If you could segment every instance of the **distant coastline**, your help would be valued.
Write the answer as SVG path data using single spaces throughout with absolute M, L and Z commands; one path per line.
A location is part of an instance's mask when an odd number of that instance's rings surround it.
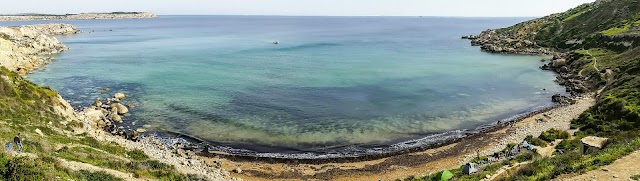
M 112 12 L 108 13 L 92 13 L 70 14 L 59 15 L 51 14 L 24 14 L 4 15 L 0 15 L 0 21 L 20 21 L 43 20 L 82 20 L 105 19 L 140 19 L 157 18 L 158 16 L 152 13 L 148 12 Z

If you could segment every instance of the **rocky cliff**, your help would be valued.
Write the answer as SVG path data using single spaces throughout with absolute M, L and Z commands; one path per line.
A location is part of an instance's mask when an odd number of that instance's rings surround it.
M 571 128 L 576 130 L 576 139 L 560 142 L 556 148 L 559 153 L 549 158 L 541 158 L 505 177 L 504 180 L 548 180 L 557 178 L 561 175 L 585 172 L 610 163 L 640 148 L 640 56 L 640 2 L 636 0 L 600 0 L 582 5 L 568 11 L 520 23 L 509 27 L 484 31 L 477 35 L 464 36 L 463 38 L 470 39 L 472 45 L 481 47 L 482 51 L 497 53 L 536 54 L 554 55 L 540 68 L 556 71 L 558 83 L 566 86 L 568 91 L 578 95 L 587 91 L 596 93 L 596 104 L 572 121 Z M 571 142 L 581 144 L 579 138 L 592 135 L 609 138 L 609 144 L 604 149 L 585 154 L 579 147 L 572 148 L 565 146 Z
M 10 15 L 0 16 L 0 21 L 19 21 L 40 20 L 80 20 L 103 19 L 139 19 L 154 18 L 158 18 L 155 14 L 147 12 L 115 12 L 111 13 L 86 13 L 78 14 L 56 15 Z
M 65 45 L 61 43 L 53 36 L 56 35 L 63 35 L 74 34 L 79 32 L 75 26 L 66 24 L 45 24 L 41 25 L 34 25 L 14 27 L 0 27 L 0 66 L 3 66 L 12 71 L 16 71 L 22 74 L 27 73 L 44 65 L 52 60 L 50 55 L 62 52 L 68 49 Z
M 472 45 L 481 47 L 483 51 L 502 53 L 543 54 L 554 54 L 554 52 L 567 52 L 578 49 L 605 48 L 620 51 L 628 50 L 640 45 L 640 3 L 636 0 L 600 0 L 595 2 L 582 5 L 567 11 L 520 23 L 510 27 L 484 31 L 478 35 L 464 36 L 472 41 Z

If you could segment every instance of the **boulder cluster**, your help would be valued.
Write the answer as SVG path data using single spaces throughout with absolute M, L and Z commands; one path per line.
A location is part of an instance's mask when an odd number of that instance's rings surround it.
M 105 132 L 115 135 L 122 136 L 128 139 L 134 140 L 134 141 L 138 140 L 140 133 L 147 131 L 141 128 L 134 130 L 128 127 L 126 128 L 123 126 L 119 126 L 117 125 L 123 123 L 123 117 L 129 113 L 129 108 L 134 106 L 130 104 L 126 105 L 122 104 L 122 100 L 126 98 L 126 95 L 123 93 L 117 93 L 111 98 L 107 98 L 104 100 L 101 98 L 97 98 L 91 106 L 87 108 L 83 111 L 84 115 L 92 122 L 94 127 L 97 130 L 102 130 L 101 135 Z
M 588 88 L 589 84 L 585 82 L 585 78 L 577 73 L 572 72 L 570 68 L 568 67 L 571 62 L 562 56 L 560 55 L 556 55 L 547 63 L 540 67 L 541 69 L 546 70 L 550 70 L 558 73 L 555 81 L 560 85 L 565 86 L 566 91 L 573 96 L 578 96 L 590 92 L 590 89 Z
M 463 36 L 462 39 L 467 39 L 471 40 L 471 46 L 480 46 L 482 51 L 493 53 L 507 53 L 520 54 L 543 55 L 550 55 L 557 54 L 552 49 L 541 47 L 534 42 L 530 40 L 526 39 L 522 39 L 498 33 L 496 30 L 485 30 L 479 35 L 475 35 Z

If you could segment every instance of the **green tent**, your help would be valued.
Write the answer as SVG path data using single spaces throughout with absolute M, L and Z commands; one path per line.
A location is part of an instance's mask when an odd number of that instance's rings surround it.
M 453 173 L 447 170 L 445 170 L 443 171 L 438 173 L 434 179 L 436 181 L 449 181 L 454 176 Z

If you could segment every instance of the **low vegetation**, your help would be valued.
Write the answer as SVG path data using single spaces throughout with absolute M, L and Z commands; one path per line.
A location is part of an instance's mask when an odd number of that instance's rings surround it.
M 16 73 L 0 66 L 0 142 L 4 146 L 0 147 L 0 180 L 46 180 L 54 178 L 61 180 L 123 180 L 105 172 L 93 172 L 85 170 L 72 170 L 64 166 L 60 161 L 85 163 L 104 168 L 132 174 L 136 177 L 163 180 L 201 180 L 197 176 L 181 174 L 172 166 L 151 159 L 141 150 L 129 150 L 114 143 L 104 143 L 83 134 L 73 134 L 75 129 L 83 124 L 75 121 L 68 122 L 64 116 L 60 115 L 54 111 L 54 106 L 60 104 L 57 93 L 49 88 L 38 86 L 26 80 Z M 13 137 L 20 132 L 23 142 L 23 153 L 19 154 L 13 151 L 6 150 L 5 144 L 13 141 Z M 35 130 L 39 130 L 43 135 L 38 134 Z
M 485 163 L 478 166 L 479 170 L 477 173 L 469 174 L 463 173 L 464 165 L 456 169 L 450 170 L 450 172 L 454 174 L 452 180 L 469 181 L 478 181 L 484 179 L 488 175 L 492 175 L 502 168 L 513 166 L 518 163 L 522 163 L 530 161 L 537 159 L 542 156 L 534 152 L 530 151 L 525 151 L 526 149 L 522 148 L 523 152 L 511 158 L 507 159 L 503 157 L 500 161 L 489 162 L 487 156 L 483 157 L 475 158 L 470 162 L 475 163 Z M 415 176 L 407 178 L 401 181 L 426 181 L 439 180 L 438 173 L 434 173 L 429 175 L 423 176 Z M 517 144 L 510 144 L 500 152 L 506 152 L 511 150 Z
M 595 105 L 573 121 L 571 127 L 580 130 L 572 140 L 567 133 L 554 130 L 544 133 L 538 138 L 528 137 L 527 141 L 535 145 L 545 145 L 557 139 L 564 139 L 555 148 L 563 152 L 553 157 L 537 159 L 531 164 L 510 175 L 506 180 L 545 180 L 554 178 L 561 174 L 576 173 L 582 173 L 610 163 L 640 148 L 640 137 L 638 133 L 640 126 L 640 6 L 639 0 L 613 0 L 581 5 L 564 13 L 560 13 L 518 24 L 510 27 L 497 30 L 498 33 L 516 39 L 534 41 L 538 46 L 555 48 L 570 53 L 567 57 L 567 66 L 570 73 L 578 74 L 586 78 L 587 82 L 592 85 L 594 91 L 602 90 Z M 609 143 L 604 149 L 584 155 L 579 139 L 586 136 L 597 136 L 609 138 Z

